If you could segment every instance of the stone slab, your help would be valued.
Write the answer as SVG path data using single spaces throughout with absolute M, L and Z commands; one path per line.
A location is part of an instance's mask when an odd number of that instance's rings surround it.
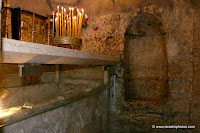
M 101 55 L 97 54 L 93 54 L 77 50 L 69 49 L 58 47 L 45 45 L 28 42 L 4 38 L 2 39 L 3 43 L 3 59 L 2 63 L 17 63 L 15 64 L 22 63 L 22 64 L 27 63 L 48 64 L 77 64 L 98 65 L 111 65 L 116 63 L 119 62 L 119 58 L 117 57 Z

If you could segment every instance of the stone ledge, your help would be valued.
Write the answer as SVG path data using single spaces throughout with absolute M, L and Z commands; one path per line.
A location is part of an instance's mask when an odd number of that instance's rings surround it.
M 27 63 L 48 64 L 71 64 L 92 65 L 111 65 L 116 63 L 119 62 L 119 57 L 101 55 L 84 52 L 77 50 L 70 49 L 45 45 L 28 42 L 4 38 L 2 39 L 3 49 L 3 61 L 0 63 L 13 63 L 22 64 Z

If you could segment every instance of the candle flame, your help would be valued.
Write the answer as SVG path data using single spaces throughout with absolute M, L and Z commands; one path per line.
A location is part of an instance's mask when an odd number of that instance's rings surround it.
M 55 20 L 56 22 L 58 19 L 58 17 L 56 17 Z
M 54 17 L 54 13 L 53 11 L 53 15 Z
M 63 11 L 63 6 L 61 8 Z
M 73 19 L 76 19 L 76 16 L 74 16 Z
M 59 10 L 59 6 L 57 6 L 58 11 Z
M 84 14 L 84 9 L 82 7 L 82 11 Z
M 72 6 L 71 10 L 73 11 L 74 9 Z
M 66 8 L 64 8 L 64 12 L 66 12 Z
M 81 12 L 79 12 L 79 16 L 81 16 Z
M 59 16 L 61 16 L 61 13 L 59 13 Z

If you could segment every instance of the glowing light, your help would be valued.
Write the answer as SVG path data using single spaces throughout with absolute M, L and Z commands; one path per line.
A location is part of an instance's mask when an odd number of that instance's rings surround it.
M 79 12 L 79 16 L 81 16 L 81 12 Z
M 4 117 L 9 116 L 18 112 L 21 108 L 21 106 L 16 106 L 18 107 L 12 107 L 7 109 L 1 110 L 0 111 L 0 118 Z

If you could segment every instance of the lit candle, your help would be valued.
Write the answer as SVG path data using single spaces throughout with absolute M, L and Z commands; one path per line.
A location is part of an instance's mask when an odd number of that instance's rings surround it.
M 71 18 L 72 14 L 71 12 L 72 10 L 70 6 L 69 9 L 70 10 L 69 13 L 69 35 L 71 38 L 71 24 L 72 26 L 71 22 L 72 22 Z
M 56 17 L 55 21 L 56 25 L 56 37 L 60 36 L 59 35 L 59 24 L 58 15 L 59 17 L 58 13 L 56 13 Z
M 78 33 L 78 38 L 80 38 L 81 31 L 82 27 L 82 21 L 81 23 L 82 19 L 82 15 L 79 11 L 79 20 Z
M 57 10 L 58 16 L 57 15 L 58 19 L 57 23 L 58 21 L 58 28 L 59 26 L 60 17 L 59 14 L 60 14 L 59 11 L 59 6 L 57 6 Z M 58 29 L 58 34 L 59 34 L 59 27 Z M 59 36 L 59 35 L 58 35 L 58 36 Z
M 77 7 L 77 16 L 76 25 L 77 23 L 76 32 L 77 32 L 76 37 L 78 37 L 79 27 L 79 20 L 80 18 L 79 13 L 79 9 Z
M 67 36 L 69 36 L 69 18 L 67 13 L 67 20 L 66 18 L 67 22 Z
M 76 37 L 77 33 L 77 25 L 76 22 L 77 24 L 76 17 L 77 16 L 74 16 L 74 36 L 72 37 Z
M 74 37 L 74 18 L 73 20 L 74 14 L 74 8 L 72 6 L 72 19 L 71 17 L 72 23 L 72 37 Z
M 64 7 L 64 36 L 66 36 L 66 9 Z
M 66 26 L 67 22 L 68 21 L 64 20 L 64 36 L 66 36 Z
M 61 10 L 62 8 L 61 16 L 62 20 L 61 24 L 62 28 L 62 36 L 64 36 L 64 15 L 63 14 L 64 10 L 63 9 L 64 9 L 62 5 L 62 7 Z
M 60 36 L 62 36 L 62 31 L 61 27 L 62 29 L 61 20 L 61 13 L 59 14 L 60 20 L 59 18 L 60 22 Z
M 72 37 L 72 25 L 71 21 L 72 21 L 70 17 L 69 20 L 69 36 Z
M 52 37 L 54 37 L 54 20 L 55 22 L 54 18 L 55 20 L 54 11 L 53 13 L 53 19 L 52 32 Z

